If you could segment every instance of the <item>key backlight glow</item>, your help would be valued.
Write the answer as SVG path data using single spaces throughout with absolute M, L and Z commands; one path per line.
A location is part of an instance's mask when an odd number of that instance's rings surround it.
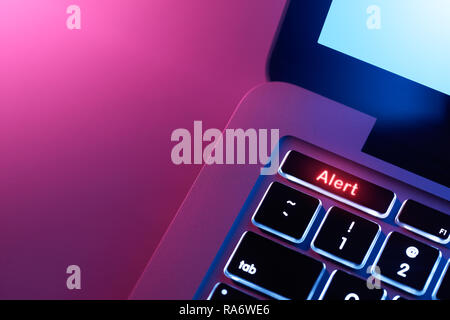
M 285 156 L 279 171 L 280 175 L 292 181 L 330 197 L 373 215 L 384 218 L 388 215 L 396 198 L 395 194 L 390 190 L 343 170 L 295 151 L 291 150 Z
M 331 186 L 335 189 L 337 190 L 341 190 L 346 193 L 352 195 L 350 196 L 355 196 L 357 195 L 358 185 L 355 181 L 355 183 L 350 183 L 343 179 L 339 179 L 336 175 L 330 171 L 329 173 L 328 170 L 323 170 L 320 174 L 316 179 L 318 181 L 326 185 Z

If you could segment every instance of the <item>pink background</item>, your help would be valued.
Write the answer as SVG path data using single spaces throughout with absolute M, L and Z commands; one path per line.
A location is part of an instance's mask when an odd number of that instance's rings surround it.
M 223 128 L 243 95 L 254 86 L 265 81 L 266 60 L 285 2 L 272 0 L 48 0 L 1 0 L 0 8 L 0 298 L 85 298 L 127 298 L 197 174 L 201 166 L 174 166 L 170 159 L 170 133 L 177 128 L 192 128 L 193 120 L 202 120 L 204 127 Z M 78 264 L 82 270 L 82 290 L 69 291 L 66 287 L 66 266 Z M 82 12 L 82 31 L 66 29 L 66 8 L 72 4 L 80 5 Z

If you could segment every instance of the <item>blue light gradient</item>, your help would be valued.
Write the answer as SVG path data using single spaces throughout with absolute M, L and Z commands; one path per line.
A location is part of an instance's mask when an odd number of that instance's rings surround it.
M 319 39 L 318 43 L 421 84 L 444 93 L 450 96 L 450 0 L 333 0 Z M 380 7 L 381 29 L 369 29 L 366 24 L 371 14 L 367 12 L 367 8 L 372 5 Z

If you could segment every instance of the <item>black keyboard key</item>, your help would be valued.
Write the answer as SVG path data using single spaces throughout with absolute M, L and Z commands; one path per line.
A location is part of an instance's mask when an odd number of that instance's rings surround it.
M 232 300 L 258 300 L 258 299 L 228 285 L 223 283 L 218 283 L 214 288 L 211 293 L 208 299 L 211 300 L 221 301 Z
M 327 213 L 311 245 L 314 251 L 329 258 L 333 259 L 347 266 L 358 269 L 363 267 L 380 232 L 380 228 L 378 224 L 353 214 L 343 209 L 336 207 L 331 207 Z
M 434 297 L 440 300 L 450 300 L 450 270 L 449 268 L 450 260 L 449 260 L 438 282 L 436 289 L 434 293 Z
M 407 301 L 409 300 L 401 296 L 397 295 L 393 297 L 392 300 L 394 300 Z
M 301 300 L 308 299 L 314 286 L 325 269 L 324 264 L 307 256 L 285 247 L 273 241 L 251 232 L 246 232 L 241 239 L 225 268 L 225 274 L 233 280 L 248 286 L 265 294 L 276 299 L 297 299 Z
M 298 243 L 302 241 L 306 235 L 315 217 L 321 206 L 320 200 L 277 182 L 273 182 L 269 187 L 262 201 L 256 211 L 252 219 L 253 223 L 260 228 L 293 242 Z
M 290 150 L 285 157 L 279 170 L 280 175 L 292 181 L 356 208 L 365 212 L 381 218 L 387 217 L 396 199 L 396 195 L 391 191 L 341 170 L 295 151 Z
M 409 199 L 404 202 L 400 211 L 395 221 L 400 225 L 409 230 L 432 240 L 444 244 L 449 243 L 450 239 L 450 215 L 444 213 L 424 205 L 416 201 Z
M 394 232 L 389 235 L 384 244 L 383 248 L 374 264 L 376 267 L 372 268 L 372 273 L 383 281 L 415 295 L 421 295 L 425 292 L 440 259 L 441 254 L 439 250 L 414 239 L 401 234 L 397 232 Z
M 366 280 L 358 278 L 340 270 L 337 270 L 332 273 L 319 299 L 322 300 L 382 300 L 386 295 L 386 290 L 377 288 L 369 289 Z

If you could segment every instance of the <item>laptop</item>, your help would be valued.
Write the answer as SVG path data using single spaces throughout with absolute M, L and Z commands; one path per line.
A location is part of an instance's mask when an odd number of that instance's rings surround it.
M 450 67 L 449 23 L 450 5 L 446 0 L 420 1 L 357 0 L 319 0 L 315 1 L 290 1 L 286 6 L 267 64 L 268 82 L 254 88 L 244 96 L 226 128 L 278 129 L 280 137 L 265 168 L 276 166 L 274 174 L 264 174 L 259 165 L 205 165 L 146 268 L 130 297 L 134 299 L 286 300 L 377 300 L 450 299 L 449 247 L 450 231 L 449 153 Z

